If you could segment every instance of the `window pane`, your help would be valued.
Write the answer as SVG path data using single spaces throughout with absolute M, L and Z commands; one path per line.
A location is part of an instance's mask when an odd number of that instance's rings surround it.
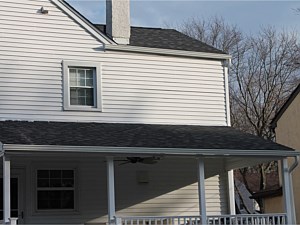
M 74 171 L 72 170 L 63 170 L 62 173 L 62 178 L 74 178 Z
M 74 187 L 74 180 L 72 179 L 63 179 L 62 182 L 62 187 Z
M 93 94 L 94 90 L 93 88 L 89 88 L 91 89 L 87 89 L 85 90 L 86 96 L 86 105 L 93 106 L 94 104 L 94 97 L 93 99 L 94 93 Z
M 86 78 L 89 79 L 93 79 L 93 76 L 94 70 L 90 69 L 88 70 L 86 70 Z
M 61 203 L 62 203 L 61 207 L 65 209 L 73 209 L 74 207 L 74 191 L 62 191 L 62 199 Z
M 73 86 L 77 86 L 77 76 L 76 69 L 69 69 L 70 79 L 70 85 Z
M 82 86 L 86 86 L 85 83 L 85 70 L 80 70 L 79 68 L 78 72 L 79 78 L 79 85 Z
M 67 188 L 74 188 L 74 170 L 38 170 L 37 173 L 40 177 L 47 176 L 50 178 L 38 178 L 37 181 L 38 188 L 48 188 L 45 190 L 40 190 L 42 189 L 37 190 L 37 209 L 41 210 L 70 209 L 74 209 L 74 190 L 64 190 Z M 62 189 L 57 191 L 57 188 Z
M 38 187 L 50 187 L 50 183 L 49 179 L 38 179 Z
M 70 105 L 95 106 L 94 96 L 96 94 L 94 93 L 95 75 L 95 69 L 91 68 L 69 68 L 70 78 Z
M 40 178 L 49 178 L 50 177 L 49 174 L 49 170 L 38 170 L 37 173 L 37 177 Z
M 71 89 L 70 87 L 70 93 L 71 97 L 70 102 L 71 105 L 79 105 L 94 106 L 94 89 L 92 88 L 76 88 L 72 87 Z
M 61 179 L 50 179 L 50 187 L 62 187 L 62 184 Z
M 73 105 L 79 105 L 78 99 L 78 95 L 77 88 L 70 88 L 70 104 Z
M 51 170 L 50 172 L 50 176 L 51 180 L 53 178 L 61 178 L 62 176 L 62 171 L 60 170 Z
M 94 87 L 93 86 L 93 79 L 91 78 L 87 78 L 86 81 L 86 86 Z

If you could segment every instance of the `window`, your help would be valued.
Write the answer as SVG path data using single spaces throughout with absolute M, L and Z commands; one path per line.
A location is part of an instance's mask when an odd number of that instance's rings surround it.
M 75 181 L 74 170 L 58 170 L 37 170 L 37 210 L 75 210 Z
M 85 63 L 65 61 L 63 62 L 64 72 L 64 110 L 101 110 L 101 97 L 100 78 L 100 65 L 96 63 L 87 62 Z

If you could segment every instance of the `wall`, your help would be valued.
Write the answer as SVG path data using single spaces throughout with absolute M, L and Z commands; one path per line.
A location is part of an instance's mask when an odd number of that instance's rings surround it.
M 270 198 L 265 198 L 263 203 L 264 205 L 264 211 L 267 213 L 275 213 L 284 212 L 283 205 L 283 200 L 282 196 L 278 196 Z
M 223 67 L 220 60 L 212 60 L 178 57 L 162 56 L 147 54 L 127 53 L 104 51 L 103 44 L 92 36 L 78 24 L 53 4 L 46 0 L 17 1 L 9 0 L 0 0 L 0 94 L 0 120 L 25 120 L 103 122 L 171 124 L 227 125 L 226 117 L 224 75 Z M 63 105 L 62 60 L 69 60 L 81 62 L 101 62 L 102 82 L 102 94 L 103 112 L 63 111 Z M 43 6 L 50 14 L 44 15 L 37 12 Z
M 289 106 L 281 117 L 278 121 L 276 131 L 275 129 L 276 135 L 276 142 L 290 147 L 300 151 L 300 122 L 299 118 L 300 112 L 300 95 L 298 95 Z M 296 212 L 297 223 L 299 223 L 300 221 L 300 167 L 298 166 L 292 174 L 294 193 Z M 290 164 L 291 164 L 293 160 L 289 160 Z
M 91 157 L 87 156 L 83 157 L 79 155 L 73 157 L 62 155 L 60 157 L 46 156 L 48 157 L 36 156 L 11 157 L 12 173 L 18 169 L 24 171 L 25 176 L 22 190 L 24 191 L 25 211 L 25 223 L 33 224 L 42 223 L 69 223 L 79 224 L 88 223 L 98 223 L 107 221 L 106 163 L 104 158 L 96 156 Z M 199 215 L 198 205 L 197 172 L 197 166 L 196 159 L 172 158 L 163 158 L 156 164 L 151 165 L 139 164 L 130 164 L 118 165 L 122 162 L 115 162 L 115 178 L 117 215 L 121 216 L 156 216 Z M 57 169 L 68 168 L 75 168 L 77 173 L 76 180 L 78 201 L 76 212 L 37 212 L 35 209 L 35 171 L 39 168 Z M 207 211 L 209 215 L 213 215 L 226 214 L 228 209 L 227 204 L 227 175 L 223 174 L 220 176 L 214 176 L 206 179 Z M 137 171 L 146 171 L 148 174 L 148 183 L 137 183 Z M 213 169 L 213 167 L 217 168 L 221 164 L 215 164 L 206 166 L 206 176 L 208 176 Z

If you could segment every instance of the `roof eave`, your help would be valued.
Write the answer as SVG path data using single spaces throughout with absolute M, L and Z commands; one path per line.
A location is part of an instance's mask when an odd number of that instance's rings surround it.
M 244 149 L 240 150 L 232 149 L 202 149 L 180 148 L 161 148 L 139 147 L 117 147 L 95 146 L 73 146 L 51 145 L 33 145 L 11 144 L 4 144 L 3 149 L 6 153 L 23 152 L 31 152 L 72 153 L 88 153 L 123 154 L 132 154 L 155 155 L 184 156 L 192 156 L 215 157 L 229 157 L 233 156 L 240 157 L 242 156 L 247 157 L 278 157 L 282 158 L 287 157 L 292 157 L 299 156 L 300 152 L 292 150 L 250 150 Z
M 136 46 L 124 45 L 112 45 L 106 44 L 104 48 L 107 50 L 116 51 L 134 52 L 151 54 L 166 55 L 176 56 L 185 57 L 192 57 L 197 58 L 214 59 L 227 60 L 231 59 L 231 56 L 227 54 L 212 53 L 202 52 L 191 51 L 177 50 L 170 49 L 154 48 Z

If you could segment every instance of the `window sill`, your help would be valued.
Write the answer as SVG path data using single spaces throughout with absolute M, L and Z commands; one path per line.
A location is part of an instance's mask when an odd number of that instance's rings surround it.
M 102 108 L 91 107 L 87 106 L 72 106 L 70 107 L 64 107 L 63 110 L 66 111 L 91 111 L 102 112 Z

